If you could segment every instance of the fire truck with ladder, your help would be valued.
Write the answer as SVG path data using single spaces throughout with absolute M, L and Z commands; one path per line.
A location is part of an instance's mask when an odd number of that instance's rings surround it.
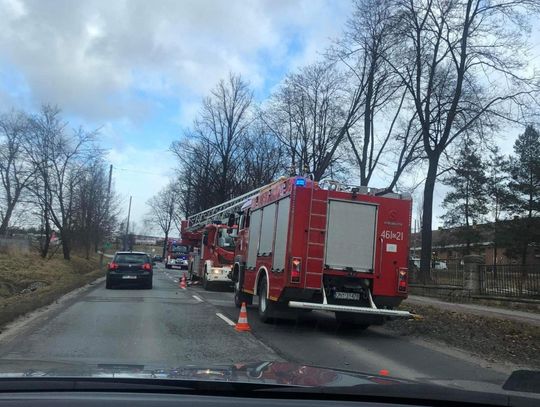
M 234 260 L 230 277 L 234 283 L 234 300 L 237 307 L 243 302 L 250 304 L 257 295 L 259 317 L 264 322 L 295 310 L 320 310 L 334 312 L 337 320 L 342 324 L 366 327 L 372 324 L 382 324 L 387 318 L 412 318 L 409 312 L 396 309 L 407 296 L 409 243 L 412 202 L 410 195 L 390 192 L 378 189 L 345 185 L 335 181 L 328 181 L 325 186 L 306 176 L 296 176 L 281 179 L 189 218 L 188 224 L 202 224 L 210 218 L 222 219 L 222 227 L 234 231 L 235 241 Z
M 207 210 L 198 215 L 200 216 L 191 217 L 187 220 L 182 221 L 181 226 L 181 231 L 182 241 L 191 246 L 193 250 L 190 254 L 188 262 L 188 267 L 189 277 L 192 281 L 196 280 L 200 280 L 204 289 L 208 290 L 212 284 L 232 284 L 231 273 L 234 261 L 235 239 L 237 229 L 224 224 L 214 216 L 211 216 Z

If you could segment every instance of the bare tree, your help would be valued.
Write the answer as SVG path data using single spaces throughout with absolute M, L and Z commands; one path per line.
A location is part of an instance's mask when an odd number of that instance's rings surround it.
M 524 44 L 522 37 L 525 21 L 525 12 L 539 6 L 535 0 L 494 0 L 487 2 L 479 0 L 459 0 L 440 2 L 428 0 L 400 0 L 399 18 L 395 34 L 399 42 L 399 64 L 391 58 L 386 59 L 406 87 L 413 104 L 421 132 L 423 147 L 428 163 L 423 202 L 421 273 L 423 280 L 429 279 L 429 274 L 432 240 L 431 230 L 433 210 L 433 192 L 440 162 L 447 148 L 464 134 L 475 132 L 481 134 L 482 127 L 494 127 L 499 119 L 515 119 L 509 105 L 519 106 L 518 112 L 522 114 L 526 99 L 538 92 L 537 78 L 526 73 L 527 62 L 524 56 Z
M 203 139 L 196 140 L 188 135 L 187 139 L 173 143 L 171 150 L 177 158 L 179 163 L 178 185 L 180 196 L 180 210 L 186 217 L 210 207 L 220 202 L 215 192 L 214 174 L 216 173 L 216 169 L 217 153 L 210 143 Z
M 1 192 L 0 197 L 2 198 L 0 206 L 0 236 L 7 234 L 11 218 L 16 207 L 19 203 L 33 176 L 34 172 L 24 154 L 24 144 L 28 135 L 28 117 L 21 113 L 12 113 L 0 117 L 0 170 Z
M 345 123 L 343 128 L 359 170 L 360 184 L 368 186 L 383 157 L 394 158 L 385 162 L 396 162 L 388 189 L 393 189 L 406 167 L 419 158 L 418 147 L 420 138 L 418 133 L 412 126 L 412 121 L 403 119 L 405 115 L 413 116 L 414 112 L 407 109 L 408 105 L 405 88 L 386 59 L 393 58 L 396 43 L 394 33 L 396 7 L 394 3 L 381 0 L 357 0 L 354 5 L 353 16 L 348 20 L 343 37 L 326 53 L 330 59 L 346 71 L 346 98 L 349 102 L 349 111 L 355 112 L 354 119 Z
M 28 141 L 26 152 L 35 169 L 36 177 L 34 178 L 32 191 L 37 199 L 45 231 L 42 255 L 46 256 L 51 233 L 51 222 L 58 229 L 61 238 L 64 259 L 69 260 L 72 247 L 72 236 L 74 224 L 74 207 L 75 189 L 80 181 L 86 159 L 97 154 L 93 144 L 95 132 L 87 132 L 81 128 L 69 133 L 66 129 L 67 123 L 63 122 L 60 116 L 60 111 L 57 107 L 44 106 L 39 114 L 33 116 L 31 120 L 31 136 Z
M 235 174 L 238 164 L 238 156 L 243 140 L 247 136 L 248 128 L 252 120 L 250 112 L 252 101 L 252 93 L 247 83 L 238 75 L 230 74 L 227 81 L 221 80 L 210 96 L 204 99 L 200 118 L 196 120 L 193 132 L 196 139 L 209 144 L 216 153 L 218 159 L 215 164 L 215 172 L 212 179 L 215 180 L 215 192 L 219 201 L 224 201 L 230 198 L 236 191 Z
M 73 230 L 72 234 L 73 242 L 73 246 L 83 248 L 86 258 L 89 258 L 91 251 L 97 252 L 105 238 L 111 240 L 117 214 L 116 205 L 117 201 L 113 192 L 109 190 L 107 171 L 105 163 L 100 155 L 97 155 L 85 163 L 79 175 L 79 181 L 76 186 L 74 193 L 73 216 Z
M 244 191 L 249 191 L 270 183 L 275 180 L 278 176 L 283 174 L 286 166 L 284 160 L 284 147 L 274 135 L 268 131 L 267 126 L 260 120 L 256 120 L 250 127 L 249 135 L 244 141 L 242 146 L 243 156 L 239 170 L 239 190 Z
M 273 95 L 270 102 L 263 111 L 261 117 L 270 130 L 284 146 L 291 165 L 299 170 L 313 174 L 315 180 L 319 180 L 324 177 L 328 168 L 338 160 L 334 154 L 339 145 L 341 128 L 344 114 L 340 97 L 341 86 L 343 78 L 332 66 L 325 63 L 318 63 L 304 68 L 297 73 L 289 74 L 278 91 Z
M 162 256 L 165 257 L 169 235 L 175 223 L 175 217 L 178 212 L 178 199 L 179 195 L 173 183 L 170 183 L 156 195 L 151 198 L 147 203 L 150 209 L 150 210 L 147 216 L 147 221 L 158 226 L 165 236 L 162 252 Z

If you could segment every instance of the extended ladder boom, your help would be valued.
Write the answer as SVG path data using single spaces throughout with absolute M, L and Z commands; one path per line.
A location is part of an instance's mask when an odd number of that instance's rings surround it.
M 187 231 L 194 231 L 203 226 L 215 220 L 217 216 L 223 217 L 233 213 L 234 210 L 241 207 L 244 203 L 247 200 L 258 194 L 260 191 L 269 186 L 268 184 L 264 186 L 256 189 L 237 197 L 218 205 L 188 217 L 188 225 Z

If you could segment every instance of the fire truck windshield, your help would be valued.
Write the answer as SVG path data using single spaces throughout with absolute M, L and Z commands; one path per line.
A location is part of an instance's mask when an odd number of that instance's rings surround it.
M 234 250 L 235 245 L 234 243 L 234 239 L 232 235 L 228 233 L 227 229 L 223 228 L 224 229 L 220 229 L 218 237 L 218 246 L 225 249 L 230 251 Z
M 173 253 L 188 253 L 188 246 L 182 245 L 173 245 L 172 248 Z

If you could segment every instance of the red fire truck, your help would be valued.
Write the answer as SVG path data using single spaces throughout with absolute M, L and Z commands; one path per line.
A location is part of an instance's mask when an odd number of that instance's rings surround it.
M 412 317 L 409 312 L 394 309 L 407 297 L 407 273 L 412 202 L 410 195 L 392 193 L 365 187 L 353 187 L 330 181 L 326 189 L 307 177 L 293 177 L 279 180 L 259 190 L 248 199 L 237 213 L 237 221 L 239 228 L 232 279 L 235 283 L 235 302 L 238 307 L 243 302 L 252 303 L 253 296 L 259 296 L 259 317 L 264 322 L 277 315 L 292 309 L 332 311 L 341 323 L 365 326 L 382 323 L 389 317 Z
M 183 241 L 188 241 L 192 243 L 193 250 L 190 254 L 188 264 L 189 276 L 191 280 L 201 280 L 204 289 L 209 289 L 210 285 L 217 284 L 232 284 L 231 272 L 234 259 L 235 239 L 237 229 L 224 224 L 219 220 L 216 220 L 212 223 L 202 225 L 193 218 L 190 218 L 192 222 L 190 227 L 190 221 L 183 221 L 181 233 Z
M 178 268 L 183 269 L 188 269 L 188 260 L 190 249 L 191 249 L 190 242 L 179 239 L 169 239 L 167 244 L 166 255 L 164 261 L 166 269 Z

